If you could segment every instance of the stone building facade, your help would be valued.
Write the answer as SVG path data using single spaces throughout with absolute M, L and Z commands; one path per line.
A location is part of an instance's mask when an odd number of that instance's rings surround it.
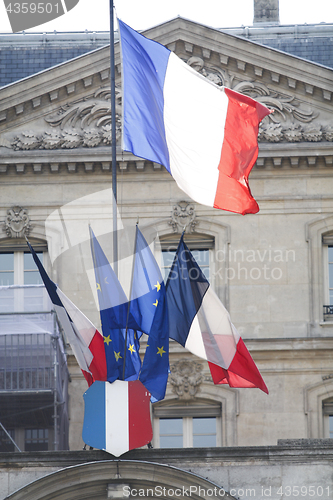
M 332 452 L 330 441 L 317 441 L 333 437 L 333 281 L 332 277 L 333 221 L 333 135 L 332 68 L 265 45 L 264 40 L 274 29 L 272 24 L 253 27 L 248 34 L 211 28 L 184 19 L 178 18 L 146 31 L 146 35 L 168 47 L 197 71 L 217 84 L 226 86 L 250 96 L 274 109 L 274 113 L 264 119 L 259 130 L 259 156 L 250 176 L 251 190 L 260 207 L 259 214 L 242 216 L 197 205 L 181 191 L 163 167 L 121 151 L 121 71 L 119 47 L 116 43 L 116 100 L 119 254 L 119 278 L 128 293 L 136 221 L 160 261 L 164 251 L 174 249 L 185 226 L 185 239 L 209 275 L 210 282 L 230 313 L 233 322 L 243 338 L 269 389 L 268 396 L 256 389 L 236 389 L 213 385 L 206 363 L 192 356 L 176 343 L 170 345 L 171 371 L 165 400 L 152 408 L 154 450 L 140 450 L 130 453 L 123 475 L 113 470 L 118 462 L 108 461 L 105 454 L 90 451 L 70 454 L 82 449 L 83 394 L 87 386 L 69 347 L 67 353 L 70 382 L 68 386 L 69 452 L 43 456 L 44 465 L 36 467 L 34 455 L 3 455 L 7 464 L 1 470 L 5 481 L 1 499 L 25 484 L 13 471 L 18 467 L 26 470 L 27 482 L 70 465 L 102 461 L 101 472 L 112 479 L 129 478 L 132 460 L 154 462 L 153 471 L 167 464 L 202 476 L 230 493 L 231 497 L 247 498 L 245 494 L 230 492 L 234 487 L 232 463 L 250 479 L 255 464 L 257 488 L 311 485 L 320 469 L 316 487 L 332 488 L 329 462 Z M 51 277 L 78 307 L 98 326 L 99 322 L 89 246 L 88 223 L 92 226 L 106 253 L 112 262 L 111 122 L 110 113 L 110 55 L 108 46 L 102 46 L 0 87 L 0 217 L 3 229 L 0 235 L 0 255 L 13 255 L 13 278 L 17 285 L 22 284 L 25 235 L 43 255 L 44 263 Z M 193 447 L 195 418 L 214 419 L 214 443 L 218 449 L 163 451 L 162 421 L 171 419 L 181 424 L 180 438 L 184 448 Z M 58 498 L 75 498 L 65 489 Z M 287 466 L 288 455 L 298 467 Z M 145 484 L 144 472 L 135 484 Z M 102 495 L 93 498 L 106 498 L 104 478 Z M 116 497 L 111 486 L 107 498 Z M 40 46 L 38 36 L 34 41 L 37 50 Z M 309 472 L 314 462 L 321 465 Z

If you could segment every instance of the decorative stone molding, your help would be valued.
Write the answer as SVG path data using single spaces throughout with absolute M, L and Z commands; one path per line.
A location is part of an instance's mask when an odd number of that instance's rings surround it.
M 182 399 L 192 399 L 197 393 L 200 385 L 203 381 L 203 377 L 202 372 L 203 368 L 201 364 L 195 361 L 190 361 L 185 359 L 181 359 L 170 366 L 171 372 L 169 376 L 169 382 L 172 387 L 172 392 Z
M 7 210 L 7 214 L 6 218 L 4 222 L 4 229 L 9 237 L 14 238 L 19 238 L 24 236 L 28 236 L 29 232 L 31 228 L 30 221 L 28 214 L 28 210 L 19 206 L 15 206 Z
M 260 126 L 259 141 L 274 142 L 296 142 L 305 141 L 316 142 L 325 140 L 332 141 L 333 135 L 332 125 L 324 127 L 319 124 L 307 126 L 301 124 L 308 124 L 317 118 L 319 115 L 312 110 L 302 108 L 300 102 L 295 97 L 283 93 L 279 93 L 263 84 L 255 81 L 243 81 L 235 84 L 233 75 L 231 75 L 225 70 L 214 66 L 206 67 L 203 59 L 199 57 L 192 57 L 188 59 L 187 64 L 204 76 L 219 86 L 226 86 L 251 97 L 274 110 L 274 112 L 264 119 Z M 272 81 L 279 82 L 279 75 L 274 73 L 272 77 Z M 289 79 L 292 84 L 288 85 L 292 88 L 296 85 L 295 80 Z M 262 72 L 255 68 L 255 74 L 260 77 Z
M 17 151 L 36 150 L 72 149 L 80 147 L 92 148 L 101 145 L 111 145 L 111 115 L 110 92 L 110 88 L 100 88 L 93 95 L 66 106 L 61 107 L 57 112 L 45 118 L 46 123 L 51 127 L 48 131 L 47 129 L 40 133 L 36 131 L 24 131 L 10 140 L 8 140 L 2 144 Z M 116 119 L 116 136 L 117 142 L 120 138 L 121 122 L 120 116 L 121 112 L 121 92 L 118 87 L 116 93 L 117 103 L 116 110 L 117 114 Z
M 195 231 L 195 228 L 198 223 L 195 219 L 196 219 L 196 215 L 194 205 L 185 201 L 181 201 L 176 205 L 174 205 L 173 210 L 171 215 L 171 219 L 168 223 L 172 228 L 174 232 L 180 232 L 185 231 L 191 233 Z
M 1 145 L 18 151 L 37 150 L 73 149 L 79 147 L 92 148 L 111 144 L 111 113 L 110 88 L 102 87 L 91 95 L 68 105 L 62 107 L 55 113 L 45 118 L 46 128 L 39 132 L 30 130 L 21 132 L 13 138 L 8 137 L 2 138 Z M 188 59 L 187 64 L 218 86 L 225 86 L 255 99 L 275 111 L 261 122 L 259 132 L 259 142 L 290 142 L 288 143 L 333 141 L 333 129 L 332 125 L 312 123 L 319 115 L 312 110 L 304 108 L 299 100 L 291 95 L 278 92 L 257 81 L 242 81 L 235 84 L 235 77 L 224 69 L 214 66 L 206 67 L 203 57 L 193 56 Z M 116 86 L 116 139 L 118 144 L 121 136 L 121 105 L 122 93 L 121 88 Z M 74 92 L 74 85 L 68 86 L 67 91 Z M 272 79 L 277 82 L 277 73 Z M 256 71 L 258 77 L 260 72 Z

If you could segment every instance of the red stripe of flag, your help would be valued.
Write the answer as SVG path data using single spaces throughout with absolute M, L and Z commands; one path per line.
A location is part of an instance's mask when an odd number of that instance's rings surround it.
M 252 387 L 256 387 L 268 394 L 268 389 L 260 374 L 260 373 L 242 339 L 241 337 L 237 344 L 237 350 L 233 359 L 227 370 L 221 367 L 209 362 L 209 366 L 214 384 L 229 384 L 230 387 L 247 388 Z
M 150 416 L 150 394 L 140 381 L 137 380 L 128 382 L 128 407 L 129 429 L 129 450 L 137 448 L 149 443 L 152 439 L 153 435 Z
M 217 189 L 214 204 L 214 208 L 221 208 L 233 212 L 245 214 L 248 213 L 257 213 L 259 210 L 258 204 L 252 196 L 248 182 L 248 177 L 252 168 L 256 161 L 258 154 L 258 137 L 259 123 L 269 112 L 266 107 L 248 97 L 238 93 L 230 89 L 225 88 L 224 90 L 229 100 L 225 126 L 225 132 L 220 161 L 219 166 L 219 175 Z

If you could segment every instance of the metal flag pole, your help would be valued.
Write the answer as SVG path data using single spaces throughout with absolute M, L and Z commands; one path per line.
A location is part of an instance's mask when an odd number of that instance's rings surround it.
M 135 239 L 134 250 L 132 268 L 131 276 L 130 289 L 128 304 L 127 315 L 126 319 L 125 340 L 124 353 L 123 368 L 122 379 L 125 380 L 125 373 L 126 357 L 127 349 L 128 329 L 128 325 L 130 309 L 132 294 L 133 285 L 134 271 L 136 258 L 137 246 L 138 220 L 136 224 Z
M 116 111 L 115 88 L 115 68 L 114 45 L 114 11 L 113 0 L 110 0 L 110 73 L 111 95 L 111 124 L 112 134 L 111 138 L 112 160 L 112 182 L 113 202 L 112 206 L 113 220 L 113 266 L 115 274 L 118 278 L 118 249 L 117 226 L 117 175 L 116 152 Z

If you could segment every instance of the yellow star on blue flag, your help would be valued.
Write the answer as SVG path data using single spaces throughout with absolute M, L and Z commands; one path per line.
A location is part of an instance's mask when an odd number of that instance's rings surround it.
M 112 339 L 110 339 L 110 335 L 106 336 L 108 337 L 103 336 L 104 342 L 104 344 L 105 342 L 108 346 L 111 341 L 112 343 Z
M 166 354 L 166 351 L 164 351 L 164 346 L 160 347 L 161 348 L 157 347 L 157 354 L 160 354 L 161 358 L 165 352 Z

